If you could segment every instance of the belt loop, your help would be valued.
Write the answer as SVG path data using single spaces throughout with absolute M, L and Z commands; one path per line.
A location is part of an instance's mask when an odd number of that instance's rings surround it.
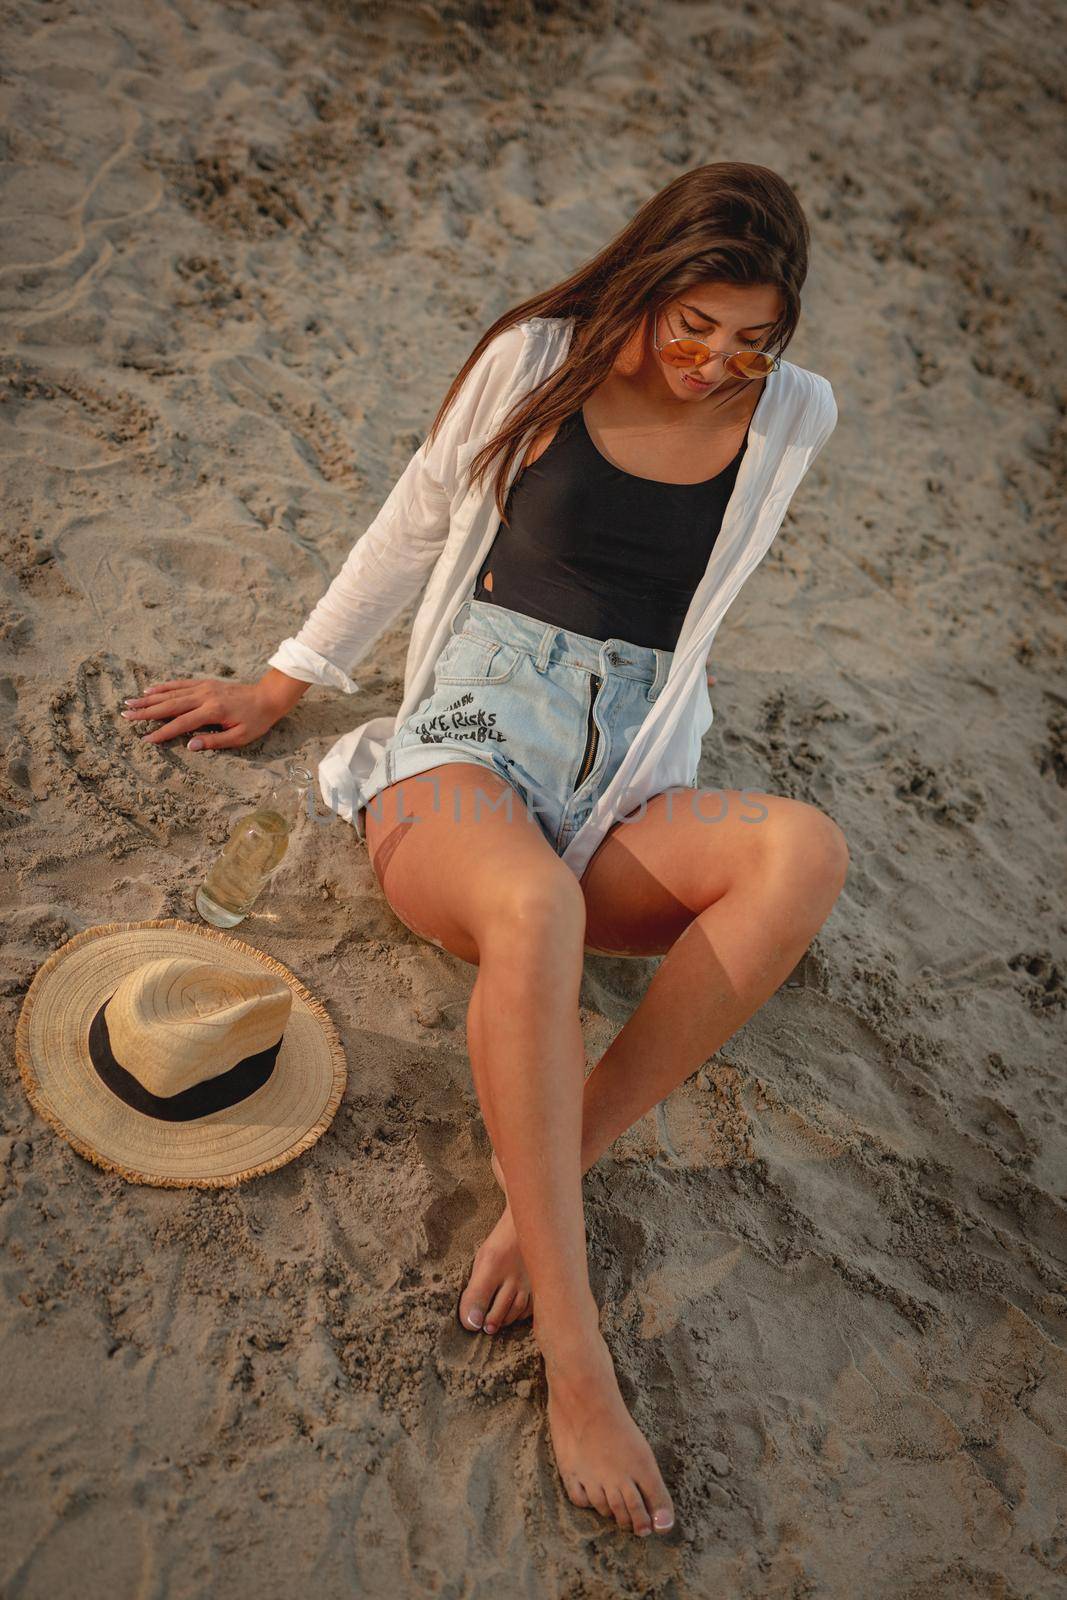
M 538 672 L 543 674 L 547 670 L 551 649 L 558 630 L 551 624 L 546 623 L 537 652 L 535 664 Z
M 651 698 L 657 699 L 665 684 L 669 673 L 672 656 L 672 652 L 665 651 L 657 647 L 653 647 L 655 651 L 656 668 L 651 691 Z

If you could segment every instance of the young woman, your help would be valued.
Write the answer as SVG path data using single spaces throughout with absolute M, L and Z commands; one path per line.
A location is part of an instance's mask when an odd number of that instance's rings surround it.
M 398 715 L 372 719 L 338 742 L 319 765 L 322 796 L 359 831 L 389 905 L 411 929 L 477 967 L 466 1028 L 473 1075 L 506 1202 L 458 1301 L 462 1326 L 490 1334 L 529 1315 L 546 1370 L 553 1449 L 568 1496 L 642 1535 L 673 1525 L 673 1505 L 650 1446 L 623 1404 L 587 1273 L 581 1177 L 620 1134 L 696 1071 L 785 980 L 830 912 L 844 881 L 848 856 L 841 830 L 819 809 L 782 797 L 696 788 L 701 736 L 711 721 L 707 657 L 722 615 L 777 533 L 793 492 L 837 421 L 829 382 L 780 359 L 797 326 L 810 235 L 791 187 L 766 167 L 720 162 L 684 174 L 647 202 L 617 238 L 569 279 L 502 316 L 483 336 L 447 394 L 428 437 L 298 635 L 283 642 L 258 684 L 179 679 L 131 700 L 132 715 L 160 720 L 156 742 L 214 724 L 192 747 L 234 747 L 261 736 L 314 681 L 358 692 L 348 672 L 420 589 Z M 587 1079 L 578 998 L 584 950 L 663 958 L 641 1003 Z

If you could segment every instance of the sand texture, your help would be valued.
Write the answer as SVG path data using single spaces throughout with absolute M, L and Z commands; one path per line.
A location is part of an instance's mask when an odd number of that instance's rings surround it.
M 0 423 L 5 516 L 0 554 L 0 852 L 2 901 L 0 1593 L 8 1600 L 199 1600 L 275 1596 L 711 1600 L 1042 1600 L 1067 1593 L 1067 923 L 1064 908 L 1067 602 L 1063 556 L 1063 12 L 1046 0 L 1006 3 L 428 3 L 10 0 L 3 6 Z M 358 698 L 315 687 L 257 746 L 208 754 L 140 743 L 122 700 L 169 676 L 258 676 L 280 640 L 296 630 L 395 481 L 478 335 L 505 309 L 569 273 L 677 172 L 716 158 L 766 162 L 794 183 L 815 234 L 802 323 L 788 357 L 831 378 L 841 421 L 719 634 L 703 780 L 809 799 L 837 819 L 852 848 L 846 889 L 795 976 L 676 1093 L 621 1138 L 584 1180 L 592 1281 L 625 1396 L 656 1451 L 678 1510 L 672 1535 L 641 1541 L 569 1502 L 552 1461 L 540 1360 L 525 1323 L 494 1340 L 461 1332 L 452 1313 L 474 1251 L 500 1213 L 464 1039 L 473 968 L 410 933 L 388 907 L 352 828 L 334 816 L 306 824 L 241 937 L 283 961 L 325 1004 L 348 1050 L 348 1092 L 329 1132 L 283 1170 L 223 1192 L 148 1189 L 95 1169 L 34 1115 L 14 1065 L 15 1018 L 36 967 L 77 930 L 122 919 L 196 917 L 191 897 L 233 820 L 287 754 L 312 763 L 351 725 L 399 704 L 409 612 L 360 666 Z M 656 963 L 589 957 L 581 1013 L 592 1064 L 638 1004 Z

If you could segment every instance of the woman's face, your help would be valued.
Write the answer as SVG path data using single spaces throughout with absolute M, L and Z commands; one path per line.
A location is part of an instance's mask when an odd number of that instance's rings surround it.
M 661 380 L 676 398 L 694 403 L 728 384 L 745 389 L 752 380 L 740 380 L 724 371 L 723 356 L 742 350 L 765 348 L 768 336 L 783 310 L 780 292 L 773 286 L 743 286 L 710 282 L 682 291 L 656 319 L 649 342 L 651 356 L 658 368 Z M 702 339 L 714 353 L 699 367 L 684 369 L 671 366 L 655 348 L 656 340 L 661 347 L 674 337 Z

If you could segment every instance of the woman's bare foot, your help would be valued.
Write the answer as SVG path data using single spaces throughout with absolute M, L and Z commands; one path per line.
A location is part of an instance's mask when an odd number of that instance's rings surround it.
M 668 1532 L 674 1523 L 673 1505 L 648 1442 L 627 1409 L 619 1389 L 611 1356 L 597 1328 L 592 1327 L 587 1338 L 565 1353 L 561 1347 L 543 1354 L 549 1390 L 548 1413 L 557 1466 L 571 1502 L 614 1517 L 621 1528 L 645 1536 L 653 1531 Z M 530 1282 L 524 1266 L 509 1204 L 477 1254 L 470 1282 L 461 1300 L 461 1317 L 470 1326 L 470 1312 L 483 1313 L 488 1303 L 491 1315 L 484 1322 L 485 1332 L 531 1314 L 533 1305 Z M 506 1196 L 504 1174 L 494 1150 L 491 1160 L 493 1175 Z
M 604 1516 L 614 1516 L 620 1528 L 642 1535 L 669 1531 L 674 1521 L 673 1506 L 651 1447 L 627 1409 L 619 1389 L 611 1356 L 598 1331 L 583 1341 L 579 1352 L 544 1356 L 549 1393 L 548 1416 L 557 1466 L 570 1500 L 580 1507 L 592 1507 Z
M 472 1329 L 481 1328 L 490 1335 L 502 1327 L 529 1317 L 532 1309 L 531 1284 L 525 1268 L 510 1207 L 506 1204 L 502 1215 L 475 1255 L 471 1277 L 460 1299 L 459 1310 L 463 1326 Z

